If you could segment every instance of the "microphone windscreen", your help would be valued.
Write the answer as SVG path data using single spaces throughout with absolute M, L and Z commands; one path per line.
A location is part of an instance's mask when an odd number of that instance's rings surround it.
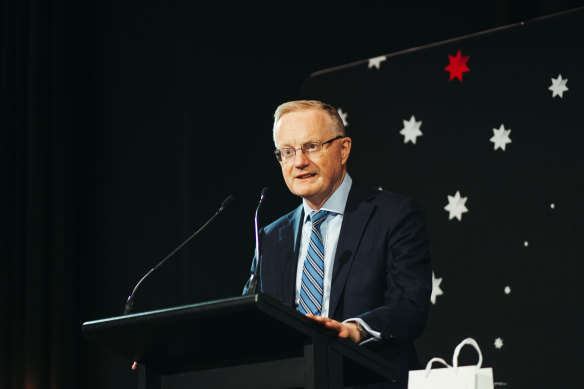
M 269 194 L 271 190 L 270 189 L 269 187 L 264 187 L 261 192 L 261 196 L 263 197 Z
M 222 209 L 226 209 L 228 207 L 234 202 L 235 198 L 235 196 L 233 195 L 229 195 L 222 203 L 221 207 Z

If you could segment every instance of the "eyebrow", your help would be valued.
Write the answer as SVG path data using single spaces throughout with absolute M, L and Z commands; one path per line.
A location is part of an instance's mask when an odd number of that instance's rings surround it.
M 304 146 L 302 145 L 313 143 L 320 142 L 322 141 L 313 140 L 309 140 L 311 141 L 307 141 L 301 144 L 299 147 Z M 280 147 L 280 149 L 285 148 L 295 148 L 295 146 L 289 145 L 284 145 Z

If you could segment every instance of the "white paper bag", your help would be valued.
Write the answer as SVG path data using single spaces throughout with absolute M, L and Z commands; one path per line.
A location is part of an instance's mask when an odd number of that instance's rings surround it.
M 482 362 L 482 354 L 476 341 L 471 338 L 467 338 L 460 343 L 455 349 L 453 357 L 453 366 L 448 365 L 442 358 L 432 358 L 428 363 L 425 370 L 414 370 L 409 372 L 409 376 L 408 389 L 494 389 L 492 368 L 481 368 Z M 478 365 L 458 367 L 458 358 L 460 351 L 465 345 L 471 345 L 476 349 L 479 355 Z M 432 369 L 433 362 L 439 362 L 447 367 L 441 368 Z

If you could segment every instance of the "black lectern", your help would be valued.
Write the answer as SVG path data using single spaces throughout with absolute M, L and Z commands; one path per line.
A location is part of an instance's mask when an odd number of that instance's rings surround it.
M 333 331 L 322 327 L 291 308 L 263 293 L 214 301 L 87 322 L 83 324 L 83 334 L 125 357 L 141 365 L 138 377 L 138 387 L 145 389 L 204 388 L 340 388 L 347 385 L 394 380 L 398 373 L 396 366 L 372 352 L 343 339 L 338 339 Z

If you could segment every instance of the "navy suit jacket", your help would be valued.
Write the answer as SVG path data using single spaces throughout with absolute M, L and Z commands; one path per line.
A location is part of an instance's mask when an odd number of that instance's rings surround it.
M 373 342 L 373 347 L 405 370 L 419 367 L 413 344 L 413 340 L 421 335 L 425 326 L 432 286 L 432 282 L 425 214 L 421 208 L 412 200 L 400 195 L 369 189 L 353 181 L 347 201 L 334 261 L 331 286 L 329 317 L 342 321 L 349 318 L 361 318 L 375 330 L 381 333 L 382 340 Z M 278 299 L 289 306 L 295 307 L 295 291 L 303 213 L 303 205 L 262 229 L 260 233 L 260 290 Z

